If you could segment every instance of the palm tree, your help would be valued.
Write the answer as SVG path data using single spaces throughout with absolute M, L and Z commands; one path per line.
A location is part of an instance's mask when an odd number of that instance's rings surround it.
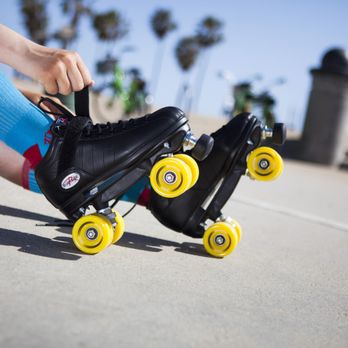
M 262 113 L 262 118 L 265 124 L 269 127 L 273 127 L 275 121 L 274 106 L 275 108 L 276 101 L 274 97 L 268 92 L 264 92 L 258 96 L 258 100 L 257 101 L 260 105 L 261 103 Z
M 69 48 L 72 43 L 77 39 L 78 35 L 78 26 L 82 17 L 86 15 L 90 16 L 92 14 L 91 5 L 91 1 L 85 0 L 63 0 L 61 3 L 62 10 L 64 14 L 70 18 L 67 24 L 58 30 L 53 34 L 53 38 L 60 42 L 61 48 L 65 49 Z
M 101 75 L 106 75 L 111 73 L 114 72 L 115 67 L 118 63 L 118 58 L 117 60 L 114 56 L 113 58 L 108 52 L 105 57 L 102 59 L 96 62 L 97 73 Z
M 218 19 L 212 16 L 206 16 L 198 25 L 196 31 L 196 37 L 199 44 L 202 52 L 201 56 L 200 69 L 199 68 L 196 84 L 197 91 L 196 92 L 196 109 L 198 106 L 204 80 L 205 74 L 206 73 L 209 61 L 208 58 L 209 58 L 208 53 L 210 49 L 222 41 L 223 41 L 223 32 L 222 34 L 223 23 Z
M 98 60 L 96 64 L 98 74 L 104 76 L 104 82 L 95 90 L 99 93 L 106 89 L 112 89 L 112 102 L 107 103 L 111 105 L 116 97 L 121 98 L 124 94 L 124 82 L 123 84 L 124 74 L 119 63 L 119 58 L 115 56 L 113 49 L 116 43 L 127 35 L 129 30 L 129 24 L 117 10 L 110 10 L 98 14 L 94 14 L 92 24 L 98 38 L 102 42 L 106 43 L 108 46 L 104 57 Z M 99 109 L 97 102 L 94 106 Z
M 123 38 L 128 32 L 129 28 L 128 24 L 122 16 L 117 10 L 111 10 L 99 14 L 95 14 L 93 18 L 93 27 L 95 30 L 99 39 L 106 42 L 114 42 Z
M 106 43 L 111 46 L 108 47 L 104 57 L 100 59 L 97 63 L 97 72 L 101 75 L 113 75 L 117 66 L 119 69 L 119 58 L 116 57 L 112 51 L 116 42 L 125 37 L 128 33 L 129 29 L 129 25 L 120 13 L 116 10 L 110 10 L 105 12 L 93 15 L 93 27 L 96 33 L 99 40 Z
M 151 80 L 152 88 L 151 87 L 153 96 L 155 95 L 160 74 L 163 59 L 164 49 L 164 45 L 165 39 L 169 33 L 177 28 L 177 24 L 173 21 L 172 15 L 170 11 L 165 9 L 157 9 L 151 17 L 150 21 L 152 29 L 156 37 L 159 41 L 159 44 L 157 48 L 157 52 L 155 56 L 153 65 L 152 70 L 152 76 Z
M 233 86 L 233 93 L 234 105 L 233 110 L 231 116 L 235 116 L 240 113 L 245 112 L 252 112 L 253 104 L 255 99 L 255 95 L 252 90 L 253 90 L 253 88 L 252 81 L 243 81 L 239 83 L 238 83 Z
M 22 15 L 24 19 L 25 26 L 30 38 L 35 42 L 41 45 L 45 45 L 48 39 L 48 34 L 47 32 L 48 24 L 47 7 L 46 9 L 47 1 L 43 0 L 20 0 L 20 8 Z
M 192 101 L 189 95 L 190 91 L 189 78 L 187 74 L 194 65 L 199 55 L 200 51 L 200 46 L 198 42 L 196 37 L 191 36 L 189 37 L 185 37 L 179 40 L 175 49 L 175 55 L 177 59 L 179 65 L 185 74 L 183 80 L 182 84 L 178 91 L 176 103 L 177 106 L 187 103 L 185 111 L 189 113 L 191 108 L 191 103 Z
M 209 48 L 219 43 L 223 40 L 223 35 L 221 31 L 223 27 L 223 23 L 218 19 L 212 16 L 208 16 L 201 21 L 198 25 L 196 32 L 196 36 L 199 43 L 202 48 Z
M 116 65 L 118 64 L 119 59 L 115 57 L 112 51 L 114 46 L 117 41 L 121 39 L 127 35 L 129 30 L 129 26 L 127 22 L 117 10 L 112 10 L 101 13 L 93 15 L 93 27 L 100 41 L 105 42 L 111 45 L 107 50 L 104 58 L 100 59 L 97 63 L 97 69 L 98 73 L 103 74 L 113 73 Z
M 129 84 L 125 100 L 124 101 L 124 109 L 125 117 L 128 117 L 133 114 L 138 115 L 144 114 L 148 112 L 149 104 L 148 106 L 147 99 L 148 94 L 147 89 L 147 84 L 145 80 L 142 76 L 141 71 L 137 68 L 130 68 L 126 73 L 129 79 Z

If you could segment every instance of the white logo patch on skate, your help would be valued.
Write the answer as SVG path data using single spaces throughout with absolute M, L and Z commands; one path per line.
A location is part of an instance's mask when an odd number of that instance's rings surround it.
M 77 173 L 71 173 L 64 178 L 61 183 L 61 187 L 66 190 L 71 188 L 75 186 L 80 180 L 80 175 Z

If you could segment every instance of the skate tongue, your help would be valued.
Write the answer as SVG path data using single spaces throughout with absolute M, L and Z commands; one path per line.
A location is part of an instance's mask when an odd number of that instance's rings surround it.
M 62 151 L 63 155 L 59 163 L 59 171 L 62 171 L 69 167 L 71 162 L 75 155 L 75 151 L 78 143 L 80 139 L 82 133 L 87 124 L 92 122 L 89 118 L 85 117 L 76 116 L 68 122 L 64 133 L 64 137 L 62 147 Z
M 65 138 L 68 137 L 72 136 L 76 137 L 78 134 L 78 136 L 82 133 L 84 128 L 86 128 L 87 125 L 92 125 L 92 123 L 90 119 L 86 117 L 82 116 L 77 116 L 70 120 L 70 122 L 68 124 L 65 136 Z

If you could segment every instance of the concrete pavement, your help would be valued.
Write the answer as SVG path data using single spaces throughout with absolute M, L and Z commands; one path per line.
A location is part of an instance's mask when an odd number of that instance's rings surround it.
M 80 254 L 73 246 L 69 227 L 44 226 L 63 216 L 41 196 L 26 191 L 0 179 L 0 348 L 25 347 L 247 347 L 348 347 L 348 216 L 347 211 L 348 173 L 322 167 L 287 161 L 283 175 L 279 180 L 271 183 L 256 182 L 243 178 L 235 194 L 225 208 L 225 212 L 238 220 L 243 228 L 243 239 L 233 254 L 222 260 L 209 257 L 205 254 L 201 242 L 171 231 L 161 225 L 143 208 L 136 208 L 126 219 L 126 232 L 121 242 L 94 256 Z M 119 210 L 124 213 L 130 205 L 120 203 Z

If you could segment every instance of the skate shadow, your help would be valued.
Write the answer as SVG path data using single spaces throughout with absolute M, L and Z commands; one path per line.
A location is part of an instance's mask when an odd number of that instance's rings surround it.
M 76 260 L 80 259 L 82 254 L 75 248 L 70 238 L 64 240 L 57 237 L 53 239 L 43 237 L 29 233 L 2 228 L 0 228 L 0 245 L 17 247 L 18 251 L 39 256 L 67 260 Z M 60 220 L 54 217 L 21 209 L 0 205 L 0 215 L 4 215 L 14 217 L 44 222 L 43 225 L 56 226 L 58 222 L 63 224 L 64 220 Z
M 46 215 L 33 212 L 21 209 L 6 206 L 0 205 L 0 215 L 4 215 L 9 216 L 22 218 L 31 220 L 35 220 L 44 222 L 49 223 L 53 223 L 59 219 Z
M 70 235 L 70 237 L 58 236 L 52 239 L 31 234 L 8 229 L 0 228 L 0 245 L 4 245 L 18 247 L 20 251 L 39 256 L 68 260 L 79 260 L 84 254 L 77 250 L 72 241 L 71 236 L 71 231 L 72 223 L 67 220 L 63 220 L 50 216 L 21 209 L 0 205 L 0 215 L 4 215 L 44 222 L 36 226 L 50 227 L 54 227 L 56 231 Z M 162 252 L 164 247 L 171 247 L 177 252 L 211 258 L 211 256 L 205 252 L 203 245 L 189 242 L 180 243 L 130 232 L 125 232 L 121 240 L 117 242 L 116 246 L 151 252 Z
M 8 229 L 0 228 L 0 245 L 17 247 L 18 251 L 38 256 L 74 261 L 80 259 L 82 255 L 75 247 L 70 238 L 60 239 L 59 237 L 52 239 L 31 234 Z
M 198 256 L 205 257 L 211 257 L 205 251 L 203 245 L 196 243 L 187 242 L 181 243 L 170 241 L 163 239 L 138 234 L 131 232 L 125 232 L 123 236 L 115 245 L 117 246 L 140 250 L 144 251 L 153 252 L 159 252 L 163 251 L 163 247 L 172 247 L 177 252 Z
M 114 246 L 119 247 L 123 247 L 132 249 L 145 251 L 152 252 L 159 252 L 163 251 L 163 247 L 172 247 L 177 252 L 199 256 L 211 258 L 211 256 L 205 252 L 203 245 L 196 243 L 192 243 L 188 242 L 180 243 L 167 240 L 164 239 L 137 234 L 133 232 L 125 232 L 122 237 Z M 71 234 L 71 227 L 60 226 L 55 230 L 67 234 Z M 67 242 L 71 238 L 63 237 L 57 237 L 54 239 Z
M 17 247 L 19 251 L 38 256 L 73 261 L 79 260 L 82 256 L 86 255 L 77 250 L 72 241 L 71 237 L 59 236 L 52 239 L 23 232 L 7 229 L 0 228 L 0 245 Z M 189 242 L 179 243 L 158 238 L 141 235 L 129 232 L 125 232 L 121 240 L 117 242 L 116 247 L 122 247 L 150 252 L 159 252 L 163 251 L 163 247 L 172 247 L 177 252 L 204 257 L 212 257 L 206 253 L 202 245 L 197 243 L 187 243 Z M 57 231 L 70 234 L 70 228 L 66 228 L 58 227 Z

